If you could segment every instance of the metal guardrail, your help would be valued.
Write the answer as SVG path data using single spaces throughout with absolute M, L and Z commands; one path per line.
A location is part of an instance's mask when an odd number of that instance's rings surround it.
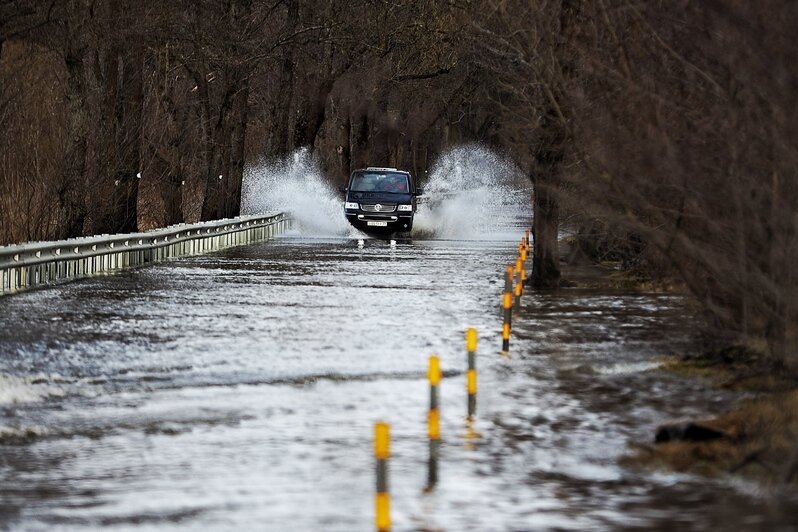
M 101 235 L 56 241 L 18 244 L 0 247 L 0 295 L 18 292 L 35 286 L 88 277 L 183 256 L 196 255 L 270 239 L 290 227 L 291 219 L 284 213 L 267 213 L 193 224 L 180 224 L 143 233 Z

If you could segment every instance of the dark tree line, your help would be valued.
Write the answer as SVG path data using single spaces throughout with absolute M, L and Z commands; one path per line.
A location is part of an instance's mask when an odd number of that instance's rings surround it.
M 794 68 L 798 52 L 792 29 L 798 22 L 798 4 L 784 0 L 757 2 L 738 0 L 711 1 L 555 0 L 530 3 L 521 0 L 493 2 L 493 15 L 476 21 L 476 59 L 495 75 L 502 90 L 502 141 L 530 171 L 535 185 L 536 284 L 556 287 L 559 278 L 555 237 L 559 220 L 567 213 L 583 252 L 596 259 L 609 258 L 621 261 L 627 268 L 674 277 L 684 283 L 705 311 L 715 333 L 767 350 L 778 361 L 798 366 L 797 276 L 793 265 L 798 264 L 798 179 L 796 161 L 798 154 L 798 74 Z
M 210 0 L 166 2 L 123 0 L 1 0 L 0 5 L 0 73 L 2 80 L 0 146 L 2 150 L 2 242 L 129 231 L 181 222 L 234 216 L 239 213 L 244 165 L 257 159 L 283 157 L 301 147 L 314 147 L 331 178 L 342 179 L 356 166 L 375 163 L 408 166 L 421 173 L 444 144 L 474 136 L 463 132 L 477 127 L 470 117 L 449 128 L 449 114 L 460 113 L 453 102 L 465 100 L 467 71 L 457 60 L 458 19 L 465 11 L 454 4 L 432 0 L 394 4 L 373 0 L 316 2 L 297 0 Z
M 534 183 L 534 284 L 555 289 L 560 283 L 560 220 L 567 216 L 581 252 L 594 259 L 611 258 L 628 268 L 680 279 L 701 304 L 717 333 L 765 347 L 780 360 L 795 360 L 798 245 L 796 239 L 798 120 L 795 28 L 798 8 L 792 1 L 687 0 L 421 0 L 416 2 L 273 0 L 207 0 L 163 2 L 148 0 L 0 0 L 0 241 L 7 242 L 121 231 L 236 215 L 239 211 L 243 165 L 310 147 L 332 182 L 341 182 L 353 168 L 369 164 L 401 166 L 422 176 L 439 152 L 461 142 L 482 142 L 511 156 Z

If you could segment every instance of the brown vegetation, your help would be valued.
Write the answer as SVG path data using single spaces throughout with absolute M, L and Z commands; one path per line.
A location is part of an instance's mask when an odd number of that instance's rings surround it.
M 460 106 L 474 84 L 466 64 L 457 61 L 456 47 L 463 11 L 455 5 L 434 1 L 392 4 L 369 1 L 316 3 L 298 0 L 266 2 L 253 0 L 172 2 L 67 0 L 1 0 L 0 7 L 0 153 L 2 201 L 9 205 L 0 212 L 0 243 L 126 231 L 193 220 L 235 216 L 240 210 L 243 167 L 260 158 L 281 158 L 301 147 L 314 147 L 332 180 L 343 180 L 354 167 L 372 164 L 403 166 L 422 174 L 441 147 L 465 139 L 485 139 L 477 130 L 486 115 L 466 113 Z
M 654 274 L 676 277 L 692 292 L 719 337 L 753 346 L 763 345 L 770 354 L 798 369 L 797 280 L 792 265 L 798 263 L 796 206 L 798 202 L 796 106 L 798 78 L 793 67 L 798 51 L 790 32 L 798 17 L 798 6 L 783 0 L 762 3 L 607 0 L 558 0 L 532 3 L 505 1 L 493 3 L 493 16 L 477 23 L 485 67 L 494 71 L 503 89 L 501 141 L 532 171 L 536 185 L 536 269 L 538 286 L 556 285 L 559 273 L 546 262 L 557 233 L 558 209 L 571 217 L 583 250 L 595 258 L 609 258 Z
M 696 473 L 713 476 L 731 473 L 737 473 L 765 483 L 798 482 L 798 448 L 795 443 L 798 430 L 798 391 L 758 399 L 715 419 L 707 421 L 706 425 L 722 430 L 728 435 L 723 438 L 704 442 L 675 441 L 639 448 L 637 454 L 624 460 L 629 465 L 661 466 L 679 471 Z
M 674 440 L 654 445 L 637 445 L 633 454 L 625 459 L 626 464 L 660 467 L 713 476 L 734 473 L 767 483 L 798 482 L 798 393 L 795 379 L 785 375 L 773 366 L 778 362 L 737 345 L 698 357 L 667 361 L 664 368 L 692 378 L 704 378 L 716 386 L 757 393 L 757 397 L 746 401 L 713 419 L 699 421 L 701 425 L 719 431 L 722 437 L 705 441 Z
M 581 201 L 591 197 L 589 215 L 612 225 L 615 232 L 630 235 L 641 259 L 677 272 L 714 322 L 717 329 L 748 343 L 764 338 L 768 351 L 777 358 L 796 360 L 795 304 L 798 287 L 791 265 L 798 261 L 795 210 L 797 204 L 795 102 L 798 78 L 791 66 L 798 52 L 789 35 L 798 11 L 788 2 L 768 2 L 768 6 L 743 2 L 684 4 L 679 20 L 674 23 L 672 5 L 657 3 L 627 4 L 628 9 L 596 13 L 593 20 L 605 20 L 604 28 L 597 27 L 594 35 L 604 34 L 606 42 L 600 54 L 583 56 L 582 67 L 586 81 L 575 105 L 581 116 L 577 142 L 584 147 L 583 161 L 571 179 Z

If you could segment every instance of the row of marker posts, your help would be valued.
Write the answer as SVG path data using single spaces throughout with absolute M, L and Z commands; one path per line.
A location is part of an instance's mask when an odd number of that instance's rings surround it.
M 442 373 L 439 357 L 434 355 L 429 358 L 428 371 L 427 375 L 430 386 L 429 399 L 429 409 L 427 415 L 427 433 L 429 444 L 428 476 L 425 491 L 431 491 L 438 482 L 438 463 L 440 444 L 440 395 L 439 388 L 442 378 Z M 390 510 L 390 496 L 388 488 L 388 460 L 390 456 L 390 429 L 388 423 L 378 421 L 375 426 L 376 490 L 375 501 L 376 527 L 379 532 L 389 531 L 391 527 Z M 476 356 L 478 337 L 476 329 L 470 327 L 466 332 L 466 345 L 468 368 L 466 378 L 468 423 L 470 423 L 476 412 L 477 375 L 476 366 Z
M 390 495 L 388 485 L 388 462 L 390 455 L 390 426 L 384 422 L 376 422 L 375 427 L 376 488 L 375 504 L 376 527 L 379 532 L 386 532 L 391 529 L 390 506 Z M 429 407 L 427 418 L 427 433 L 429 441 L 429 452 L 428 473 L 426 491 L 431 490 L 438 482 L 438 462 L 440 446 L 440 398 L 439 387 L 442 377 L 439 357 L 433 355 L 429 358 L 428 377 L 430 386 Z M 505 284 L 502 301 L 504 320 L 502 331 L 502 354 L 509 354 L 509 343 L 514 299 L 517 309 L 523 292 L 523 284 L 526 279 L 525 264 L 529 248 L 529 231 L 526 231 L 519 246 L 519 255 L 514 266 L 508 266 L 505 276 Z M 467 404 L 467 420 L 470 426 L 476 413 L 477 375 L 476 364 L 476 356 L 478 337 L 476 329 L 470 328 L 466 332 L 466 345 L 468 369 L 466 374 Z
M 506 268 L 504 290 L 502 296 L 503 322 L 502 331 L 502 354 L 509 354 L 510 340 L 512 325 L 512 313 L 514 309 L 519 311 L 524 288 L 527 277 L 525 266 L 529 249 L 529 232 L 527 229 L 518 247 L 518 256 L 514 265 L 510 265 Z

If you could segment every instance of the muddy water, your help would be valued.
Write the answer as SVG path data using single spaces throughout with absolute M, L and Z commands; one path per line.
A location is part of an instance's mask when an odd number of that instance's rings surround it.
M 372 529 L 374 477 L 371 436 L 375 420 L 390 421 L 394 440 L 390 479 L 395 530 L 697 529 L 790 529 L 798 512 L 798 502 L 790 493 L 770 492 L 727 478 L 710 480 L 684 475 L 626 469 L 618 464 L 632 442 L 650 442 L 656 425 L 666 419 L 716 412 L 734 398 L 653 370 L 661 357 L 692 348 L 680 298 L 668 295 L 572 290 L 527 296 L 516 322 L 511 358 L 499 357 L 499 302 L 501 270 L 513 257 L 516 232 L 508 231 L 514 240 L 407 240 L 392 248 L 384 241 L 366 240 L 362 251 L 354 239 L 293 237 L 0 299 L 0 528 L 31 530 L 108 528 L 349 531 Z M 426 359 L 437 352 L 447 376 L 442 385 L 442 443 L 438 486 L 427 493 Z M 465 425 L 463 330 L 472 326 L 480 330 L 478 416 L 472 428 Z

